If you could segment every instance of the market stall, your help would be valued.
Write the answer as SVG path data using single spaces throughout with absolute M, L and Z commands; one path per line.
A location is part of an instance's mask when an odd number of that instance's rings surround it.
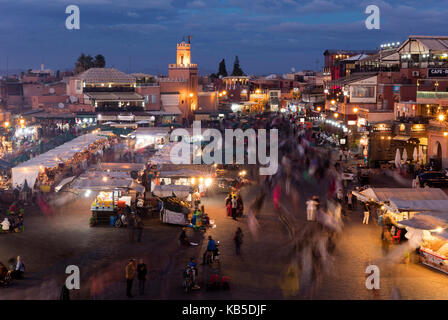
M 208 165 L 184 165 L 164 164 L 159 166 L 157 172 L 157 176 L 155 184 L 192 186 L 192 188 L 197 189 L 200 194 L 206 192 L 207 188 L 211 187 L 216 177 L 216 170 L 214 166 Z
M 116 215 L 120 208 L 124 208 L 127 206 L 132 206 L 136 203 L 137 197 L 137 193 L 144 194 L 145 188 L 130 177 L 129 173 L 123 172 L 113 172 L 89 171 L 81 176 L 72 183 L 72 188 L 76 190 L 85 190 L 84 196 L 89 197 L 95 190 L 97 194 L 91 205 L 92 218 L 90 222 L 94 225 L 102 223 L 109 223 L 110 217 Z
M 448 214 L 445 212 L 424 212 L 408 220 L 402 222 L 407 231 L 406 237 L 410 240 L 420 244 L 419 250 L 420 256 L 420 262 L 423 264 L 448 274 L 448 231 L 445 230 L 448 226 Z
M 161 149 L 169 140 L 169 136 L 170 128 L 166 127 L 140 127 L 135 130 L 134 134 L 136 139 L 135 148 L 138 149 L 149 147 L 152 147 L 156 149 Z
M 77 168 L 86 169 L 88 161 L 98 154 L 102 154 L 102 150 L 109 147 L 108 137 L 95 132 L 78 137 L 66 143 L 27 161 L 13 168 L 12 169 L 12 182 L 14 187 L 22 187 L 26 180 L 28 185 L 32 190 L 36 182 L 40 185 L 50 187 L 64 178 L 64 175 L 69 175 L 74 172 Z
M 189 224 L 189 216 L 191 213 L 191 207 L 190 203 L 186 201 L 182 201 L 182 200 L 176 197 L 164 197 L 166 198 L 161 198 L 163 205 L 161 212 L 161 219 L 164 223 L 181 225 L 185 225 Z

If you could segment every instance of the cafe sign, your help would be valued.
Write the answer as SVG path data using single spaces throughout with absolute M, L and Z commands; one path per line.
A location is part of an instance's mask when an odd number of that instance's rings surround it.
M 448 77 L 448 68 L 429 68 L 428 71 L 428 77 L 438 78 L 439 77 Z

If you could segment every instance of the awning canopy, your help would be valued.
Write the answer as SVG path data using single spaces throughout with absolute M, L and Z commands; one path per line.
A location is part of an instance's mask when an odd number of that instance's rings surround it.
M 161 197 L 169 197 L 173 195 L 173 194 L 180 198 L 187 198 L 192 191 L 192 189 L 190 186 L 178 185 L 156 185 L 154 188 L 153 192 L 156 196 Z
M 73 176 L 66 178 L 61 181 L 55 188 L 55 191 L 58 192 L 67 184 L 73 181 L 75 177 L 76 176 Z
M 448 211 L 448 200 L 405 200 L 393 197 L 394 198 L 390 198 L 390 203 L 392 207 L 400 211 Z
M 94 167 L 96 168 L 94 169 L 106 171 L 109 170 L 113 172 L 114 171 L 121 171 L 125 172 L 138 171 L 144 170 L 146 166 L 144 163 L 100 163 Z
M 133 92 L 89 92 L 85 93 L 88 97 L 96 101 L 144 101 L 144 97 L 137 93 Z
M 102 191 L 109 191 L 119 189 L 128 189 L 134 190 L 138 192 L 143 193 L 145 189 L 144 187 L 133 180 L 127 173 L 123 172 L 108 172 L 106 175 L 102 172 L 91 172 L 84 174 L 74 181 L 72 185 L 73 189 L 85 190 Z
M 399 224 L 403 225 L 417 229 L 430 230 L 443 229 L 448 227 L 448 213 L 422 213 L 414 216 L 412 219 L 400 221 Z
M 391 139 L 395 140 L 402 141 L 408 141 L 412 138 L 409 136 L 397 135 L 399 136 L 395 136 Z
M 390 201 L 391 198 L 398 198 L 402 200 L 448 200 L 447 194 L 442 190 L 438 188 L 427 188 L 429 189 L 421 188 L 369 188 L 358 193 L 371 201 L 380 202 Z

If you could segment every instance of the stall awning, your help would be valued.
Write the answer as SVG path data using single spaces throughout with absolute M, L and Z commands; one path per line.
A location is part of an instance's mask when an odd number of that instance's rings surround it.
M 391 198 L 398 198 L 402 200 L 448 200 L 448 195 L 442 190 L 438 188 L 427 188 L 429 189 L 421 188 L 369 188 L 360 192 L 360 194 L 372 201 L 381 202 L 390 201 Z
M 395 136 L 391 139 L 395 140 L 402 141 L 408 141 L 412 138 L 410 136 L 406 136 L 398 135 L 399 136 Z
M 139 171 L 144 170 L 146 166 L 144 163 L 99 163 L 95 168 L 100 170 L 107 171 L 107 170 L 114 171 L 125 171 L 123 172 Z
M 55 191 L 58 192 L 67 184 L 73 181 L 75 177 L 76 176 L 73 176 L 66 178 L 61 181 L 55 188 Z
M 390 203 L 392 207 L 401 211 L 444 211 L 448 209 L 448 200 L 405 200 L 397 198 L 390 198 Z
M 192 189 L 190 186 L 178 185 L 156 185 L 154 188 L 153 192 L 156 196 L 161 197 L 169 197 L 173 195 L 173 194 L 180 198 L 187 198 L 192 191 Z
M 437 213 L 422 213 L 414 216 L 412 219 L 400 221 L 399 223 L 402 225 L 417 229 L 430 230 L 443 229 L 448 227 L 448 215 L 445 213 L 435 212 Z

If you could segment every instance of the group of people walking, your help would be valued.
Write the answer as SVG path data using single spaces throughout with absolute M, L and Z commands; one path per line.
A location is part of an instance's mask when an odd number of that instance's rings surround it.
M 243 201 L 240 195 L 241 194 L 235 194 L 229 193 L 225 200 L 226 204 L 226 209 L 227 215 L 228 217 L 232 217 L 233 220 L 237 220 L 237 217 L 242 217 L 244 212 L 244 206 Z

